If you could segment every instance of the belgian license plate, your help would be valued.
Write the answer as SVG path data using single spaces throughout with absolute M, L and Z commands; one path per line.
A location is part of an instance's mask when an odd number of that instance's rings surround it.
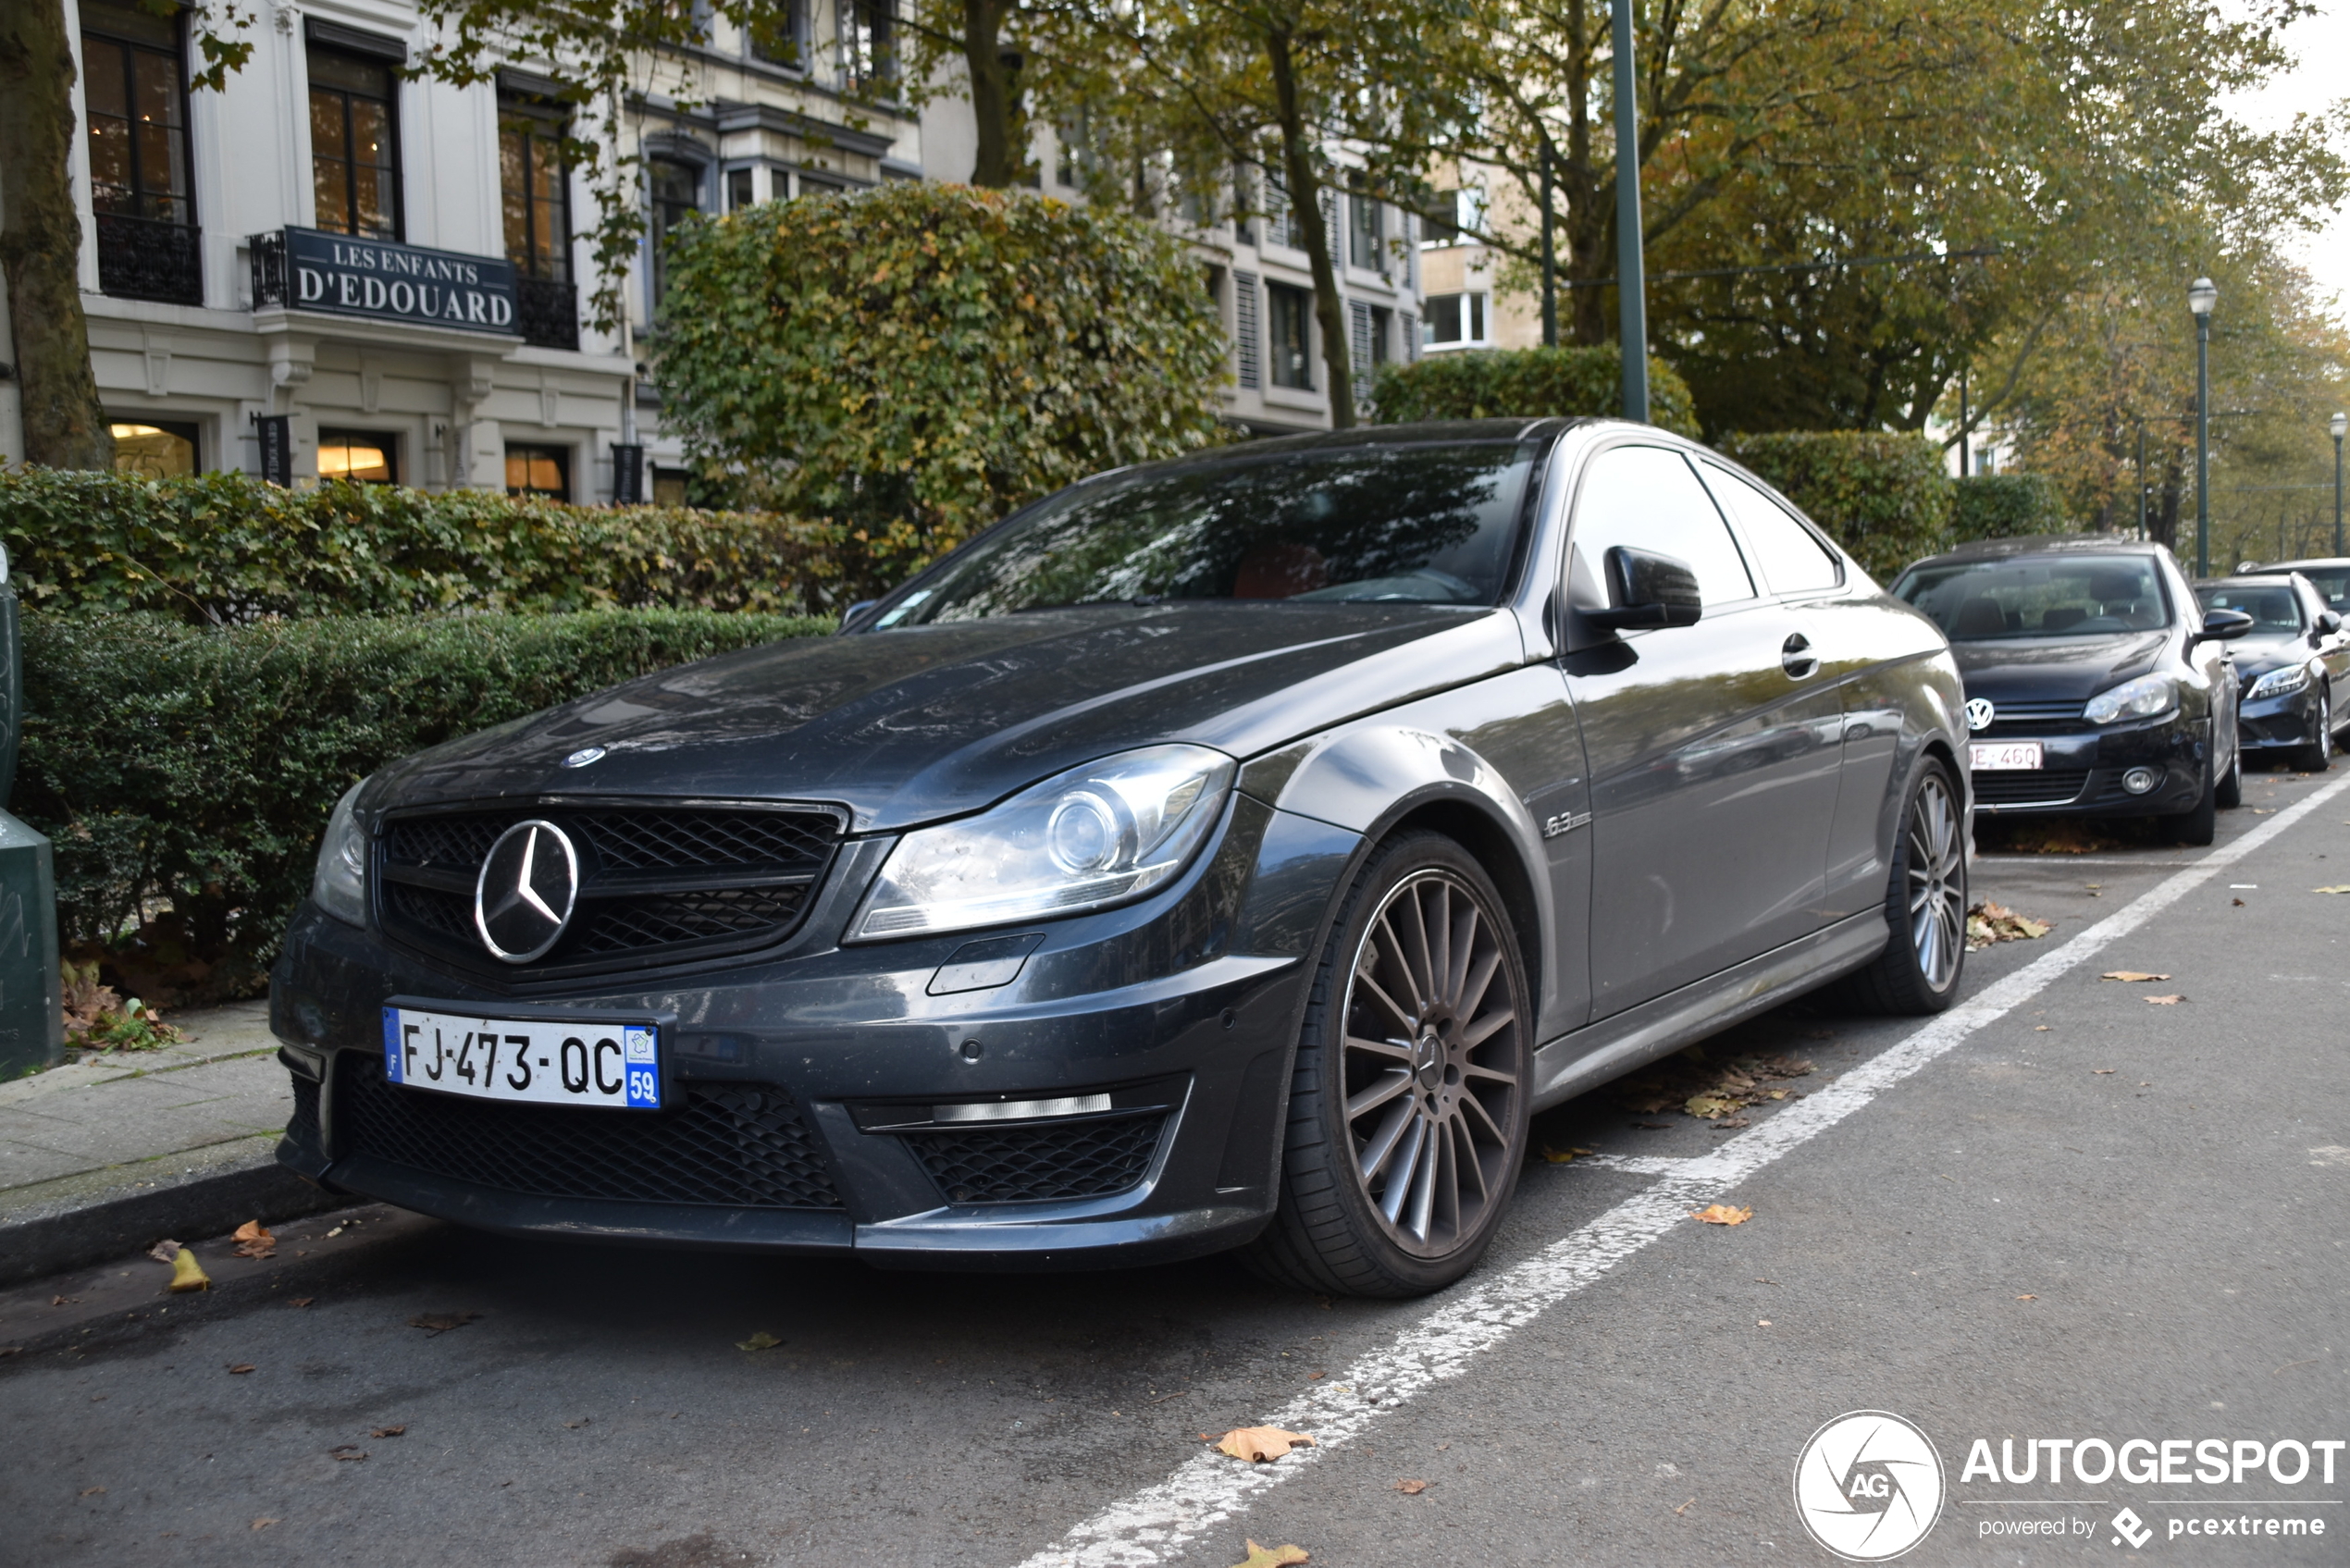
M 660 1109 L 663 1100 L 659 1019 L 545 1016 L 517 1019 L 454 1012 L 442 1007 L 389 1004 L 382 1008 L 386 1077 L 394 1084 L 484 1100 L 611 1109 Z
M 1976 772 L 2037 770 L 2043 768 L 2043 747 L 2039 742 L 2017 742 L 2013 743 L 1971 743 L 1970 747 L 1970 769 Z

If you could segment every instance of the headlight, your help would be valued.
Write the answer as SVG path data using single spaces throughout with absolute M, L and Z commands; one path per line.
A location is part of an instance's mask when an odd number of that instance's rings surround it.
M 2149 718 L 2166 713 L 2176 706 L 2176 691 L 2171 680 L 2162 676 L 2146 674 L 2098 694 L 2087 703 L 2083 717 L 2091 724 L 2106 724 L 2127 719 Z
M 1073 770 L 1030 788 L 975 818 L 909 833 L 897 843 L 850 928 L 850 940 L 901 936 L 979 927 L 1095 909 L 1139 897 L 1178 876 L 1209 833 L 1231 785 L 1235 764 L 1222 753 L 1189 745 L 1167 745 L 1129 752 Z
M 2306 664 L 2292 664 L 2270 671 L 2257 678 L 2245 694 L 2245 700 L 2256 700 L 2284 696 L 2306 688 L 2311 683 L 2310 672 Z
M 312 898 L 323 911 L 353 926 L 365 927 L 366 919 L 365 875 L 365 836 L 355 821 L 353 803 L 365 782 L 346 792 L 336 804 L 320 847 L 315 870 Z

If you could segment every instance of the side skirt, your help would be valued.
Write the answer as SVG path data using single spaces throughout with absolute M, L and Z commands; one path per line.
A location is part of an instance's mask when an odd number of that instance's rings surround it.
M 1867 965 L 1882 952 L 1891 934 L 1881 905 L 1705 979 L 1568 1033 L 1539 1048 L 1535 1054 L 1533 1109 L 1538 1113 Z

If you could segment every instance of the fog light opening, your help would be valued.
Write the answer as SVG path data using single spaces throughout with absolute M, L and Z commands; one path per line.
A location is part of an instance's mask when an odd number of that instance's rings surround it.
M 2121 782 L 2124 790 L 2133 795 L 2144 795 L 2155 789 L 2160 781 L 2160 775 L 2157 770 L 2143 766 L 2131 768 L 2123 774 Z

